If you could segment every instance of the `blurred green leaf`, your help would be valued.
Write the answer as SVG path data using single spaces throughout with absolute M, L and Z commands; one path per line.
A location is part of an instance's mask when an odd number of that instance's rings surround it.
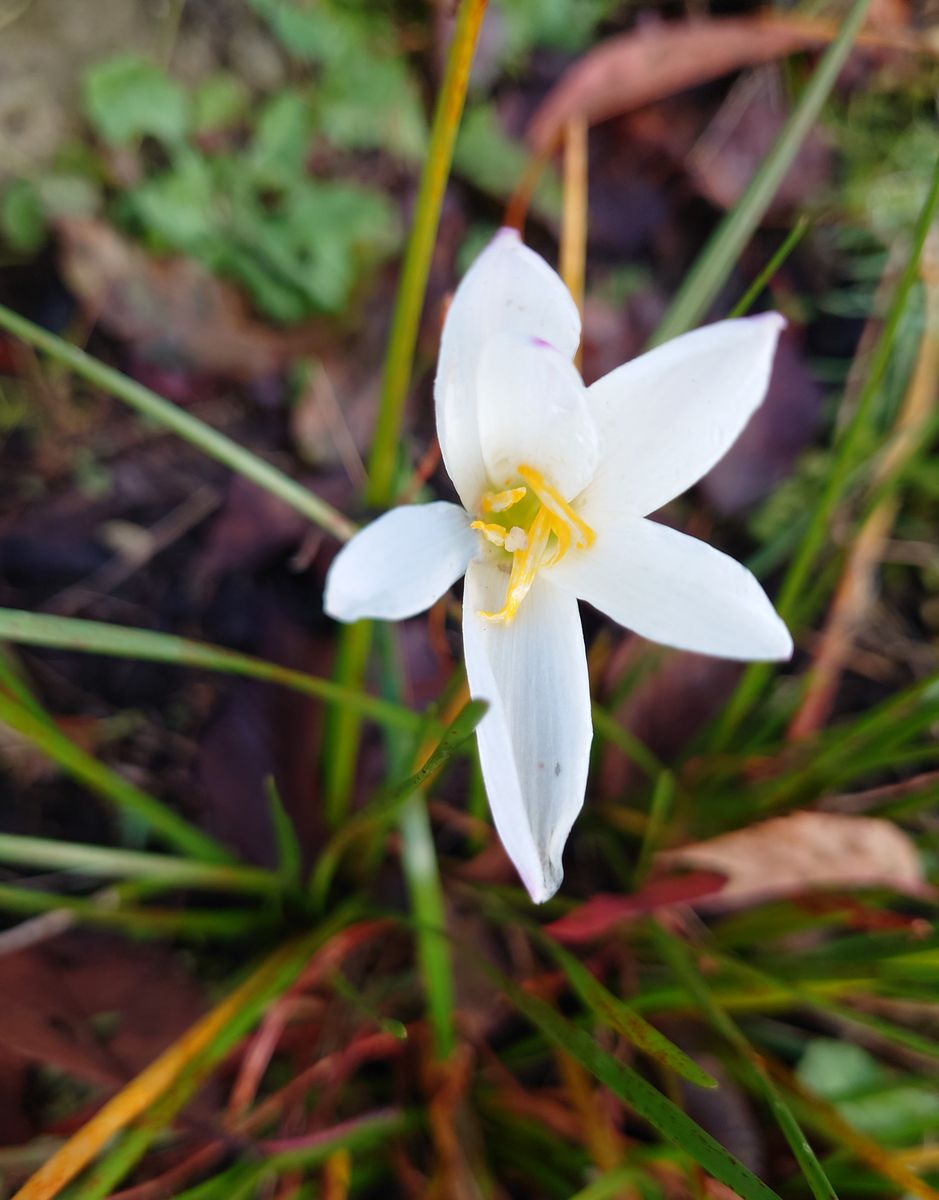
M 428 132 L 419 89 L 399 45 L 395 25 L 380 12 L 326 1 L 315 6 L 301 6 L 286 0 L 251 0 L 252 7 L 267 23 L 288 54 L 321 67 L 315 101 L 319 132 L 332 144 L 348 150 L 380 150 L 411 162 L 419 160 L 426 149 Z
M 939 1126 L 939 1097 L 933 1087 L 912 1082 L 895 1082 L 895 1077 L 864 1049 L 852 1043 L 821 1038 L 811 1041 L 797 1066 L 797 1076 L 803 1084 L 822 1098 L 834 1104 L 843 1118 L 861 1132 L 887 1142 L 902 1145 L 933 1131 Z
M 249 107 L 251 98 L 248 88 L 236 75 L 226 72 L 218 72 L 201 83 L 192 95 L 193 128 L 196 133 L 203 134 L 226 129 L 236 124 L 243 118 Z
M 29 180 L 14 180 L 3 192 L 0 202 L 0 230 L 5 241 L 14 250 L 22 254 L 34 254 L 46 240 L 46 228 L 43 208 L 36 186 Z
M 467 110 L 458 136 L 454 158 L 454 170 L 486 194 L 499 199 L 506 199 L 520 180 L 529 161 L 529 152 L 522 144 L 508 135 L 503 129 L 493 104 L 479 103 Z M 536 188 L 531 207 L 534 213 L 551 222 L 559 221 L 561 210 L 561 187 L 553 168 L 549 167 Z
M 211 167 L 207 161 L 195 153 L 186 153 L 178 158 L 173 168 L 147 180 L 124 197 L 124 208 L 143 225 L 147 233 L 162 245 L 204 256 L 206 241 L 215 237 L 217 229 L 216 195 Z
M 268 100 L 261 110 L 253 138 L 248 165 L 256 182 L 263 186 L 280 186 L 288 184 L 302 175 L 312 129 L 312 120 L 309 99 L 298 89 L 286 89 Z
M 98 134 L 107 142 L 117 145 L 125 144 L 143 136 L 150 135 L 169 144 L 181 141 L 187 134 L 190 120 L 189 101 L 185 90 L 156 65 L 132 53 L 114 57 L 90 67 L 82 77 L 82 99 L 86 115 Z
M 428 131 L 417 88 L 402 59 L 375 55 L 364 51 L 351 55 L 341 65 L 326 69 L 317 98 L 320 129 L 327 139 L 337 146 L 352 150 L 382 150 L 410 162 L 419 160 L 426 150 Z
M 504 40 L 503 59 L 511 61 L 518 60 L 537 47 L 547 47 L 574 52 L 585 47 L 598 24 L 620 6 L 620 0 L 498 0 L 498 6 L 504 25 Z

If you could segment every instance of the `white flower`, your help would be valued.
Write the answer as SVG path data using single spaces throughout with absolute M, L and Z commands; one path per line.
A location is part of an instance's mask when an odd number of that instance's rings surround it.
M 445 321 L 435 387 L 437 426 L 443 458 L 463 505 L 439 502 L 393 509 L 359 532 L 338 555 L 326 580 L 325 611 L 339 620 L 406 618 L 429 607 L 465 572 L 463 636 L 470 692 L 491 705 L 477 731 L 481 766 L 496 828 L 533 901 L 546 901 L 561 884 L 563 847 L 584 799 L 592 728 L 586 660 L 578 598 L 646 637 L 681 649 L 736 659 L 773 660 L 791 656 L 791 637 L 756 579 L 735 560 L 697 540 L 645 518 L 699 480 L 727 451 L 763 399 L 783 318 L 773 314 L 709 325 L 656 348 L 586 388 L 571 361 L 580 340 L 579 312 L 561 279 L 510 230 L 504 228 L 481 254 L 456 291 Z

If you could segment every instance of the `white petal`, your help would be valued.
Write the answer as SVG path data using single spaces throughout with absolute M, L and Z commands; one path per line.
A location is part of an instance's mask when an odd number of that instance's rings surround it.
M 507 575 L 492 563 L 473 561 L 468 567 L 464 592 L 464 651 L 471 694 L 491 704 L 477 731 L 484 782 L 497 831 L 534 902 L 545 902 L 558 889 L 563 875 L 562 854 L 570 829 L 583 804 L 592 731 L 589 690 L 583 635 L 576 599 L 538 577 L 510 625 L 482 621 L 477 612 L 497 610 L 503 603 Z
M 481 350 L 478 375 L 478 415 L 480 443 L 489 480 L 498 490 L 519 483 L 518 465 L 533 467 L 568 500 L 579 493 L 593 477 L 598 461 L 597 433 L 588 409 L 585 386 L 572 362 L 542 340 L 503 334 L 492 337 Z
M 460 507 L 443 501 L 428 504 L 403 506 L 389 511 L 357 533 L 338 554 L 327 575 L 324 599 L 324 609 L 334 619 L 349 622 L 364 618 L 399 620 L 428 609 L 464 573 L 467 564 L 479 545 L 475 534 L 470 530 L 468 517 Z
M 620 511 L 646 516 L 691 487 L 724 456 L 764 398 L 777 342 L 785 321 L 778 314 L 770 313 L 751 318 L 724 321 L 701 328 L 666 343 L 611 372 L 588 389 L 588 398 L 600 438 L 601 460 L 595 476 L 578 507 L 589 524 Z
M 497 331 L 545 339 L 567 358 L 572 358 L 580 340 L 580 320 L 577 308 L 562 280 L 541 257 L 522 243 L 516 230 L 501 229 L 468 271 L 456 291 L 444 322 L 435 386 L 437 429 L 444 463 L 467 510 L 476 511 L 480 495 L 487 485 L 477 426 L 476 393 L 478 360 L 482 345 Z
M 701 541 L 644 518 L 624 517 L 618 523 L 597 528 L 597 541 L 587 550 L 572 550 L 547 573 L 552 582 L 571 591 L 623 625 L 656 642 L 699 653 L 740 660 L 777 660 L 791 657 L 792 638 L 757 580 L 744 566 Z

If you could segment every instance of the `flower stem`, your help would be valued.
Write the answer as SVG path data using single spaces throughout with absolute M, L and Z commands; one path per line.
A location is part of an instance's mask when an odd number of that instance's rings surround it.
M 419 185 L 413 222 L 395 303 L 383 373 L 378 415 L 371 449 L 366 501 L 373 506 L 387 506 L 394 499 L 404 407 L 409 386 L 433 250 L 476 45 L 488 0 L 461 0 L 432 126 L 428 154 Z M 401 820 L 402 862 L 417 923 L 417 952 L 427 996 L 435 1054 L 446 1059 L 453 1047 L 453 985 L 449 946 L 445 929 L 445 910 L 431 830 L 422 793 L 416 792 L 404 809 Z M 334 749 L 326 766 L 325 789 L 330 816 L 335 824 L 347 809 L 358 750 L 360 718 L 346 709 L 335 713 L 328 742 Z M 338 681 L 351 688 L 363 677 L 371 642 L 371 625 L 361 621 L 344 630 L 340 641 Z M 401 758 L 401 739 L 390 738 L 388 748 L 389 757 Z

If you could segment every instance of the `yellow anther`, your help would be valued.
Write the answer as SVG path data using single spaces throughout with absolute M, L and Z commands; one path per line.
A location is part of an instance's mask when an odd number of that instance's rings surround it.
M 496 493 L 488 492 L 483 495 L 481 503 L 481 508 L 484 513 L 499 513 L 508 510 L 525 498 L 527 491 L 527 487 L 518 487 Z
M 512 558 L 504 605 L 498 612 L 479 612 L 481 617 L 494 622 L 507 623 L 514 618 L 540 570 L 556 563 L 575 545 L 581 548 L 589 547 L 595 539 L 594 532 L 555 488 L 548 483 L 540 472 L 522 464 L 517 472 L 527 485 L 501 491 L 484 493 L 480 504 L 481 511 L 494 519 L 472 521 L 471 527 Z
M 480 617 L 494 622 L 507 623 L 515 617 L 522 602 L 530 589 L 539 570 L 544 563 L 553 524 L 550 514 L 543 508 L 534 519 L 528 532 L 528 544 L 526 548 L 515 553 L 503 608 L 496 613 L 480 612 Z
M 595 539 L 595 534 L 592 528 L 577 515 L 566 500 L 546 481 L 541 473 L 528 466 L 519 465 L 518 472 L 535 494 L 543 507 L 553 514 L 557 521 L 554 532 L 562 523 L 570 531 L 577 531 L 577 545 L 581 547 L 589 547 Z
M 501 548 L 505 546 L 507 531 L 503 526 L 497 524 L 485 522 L 481 520 L 476 520 L 470 523 L 470 528 L 478 531 L 491 543 Z

